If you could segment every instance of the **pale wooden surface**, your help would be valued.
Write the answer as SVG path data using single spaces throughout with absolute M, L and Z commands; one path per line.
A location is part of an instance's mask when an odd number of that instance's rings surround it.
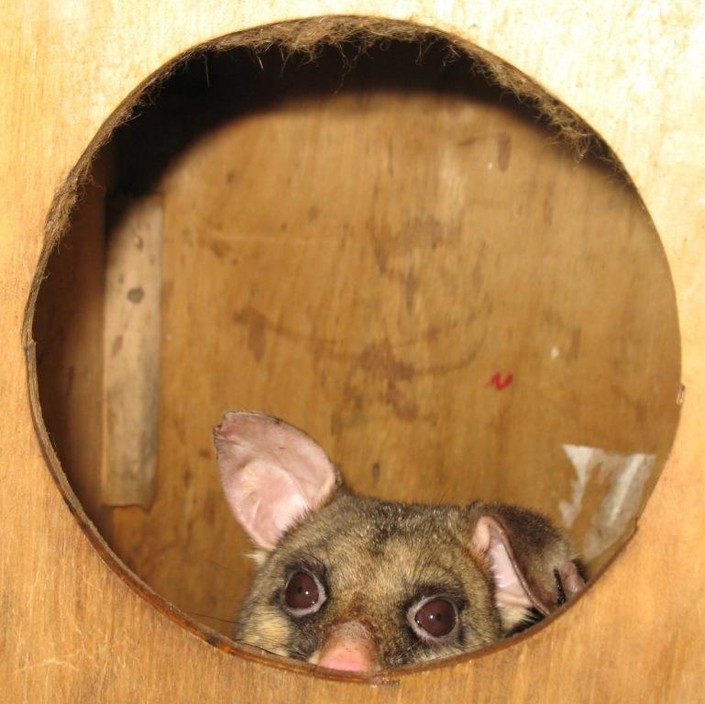
M 108 506 L 137 505 L 147 509 L 152 505 L 156 491 L 158 430 L 163 230 L 163 206 L 159 197 L 117 200 L 109 219 L 115 221 L 107 247 L 103 347 L 104 368 L 103 379 L 103 460 L 101 468 L 101 500 Z M 99 227 L 93 236 L 104 237 L 104 227 Z
M 322 12 L 322 4 L 294 3 L 256 10 L 213 2 L 174 13 L 162 5 L 124 4 L 118 13 L 98 2 L 9 8 L 3 13 L 3 106 L 0 152 L 6 177 L 2 197 L 2 305 L 0 317 L 5 345 L 2 368 L 4 473 L 0 501 L 4 522 L 0 555 L 0 585 L 5 621 L 0 643 L 4 692 L 9 701 L 180 701 L 225 699 L 245 691 L 253 701 L 411 701 L 446 696 L 471 701 L 700 701 L 703 670 L 700 646 L 705 630 L 702 496 L 705 482 L 699 465 L 705 446 L 700 427 L 705 403 L 702 352 L 705 341 L 705 296 L 701 274 L 705 250 L 697 238 L 705 226 L 702 186 L 705 149 L 698 122 L 704 108 L 702 47 L 705 19 L 696 5 L 625 3 L 618 10 L 597 5 L 587 15 L 583 4 L 538 2 L 529 7 L 495 3 L 470 8 L 460 3 L 437 15 L 432 4 L 395 3 L 387 13 L 402 18 L 414 17 L 463 34 L 527 71 L 584 116 L 606 137 L 627 166 L 661 234 L 674 278 L 682 337 L 682 381 L 686 389 L 678 436 L 670 459 L 640 521 L 638 533 L 614 565 L 573 609 L 526 641 L 478 659 L 428 671 L 402 675 L 397 686 L 343 684 L 277 669 L 219 651 L 155 610 L 120 581 L 102 562 L 70 515 L 46 467 L 31 422 L 20 333 L 26 300 L 41 250 L 43 223 L 54 193 L 102 121 L 140 80 L 185 47 L 228 31 L 281 18 Z M 325 3 L 334 12 L 370 12 L 364 3 Z M 75 81 L 83 71 L 91 81 Z

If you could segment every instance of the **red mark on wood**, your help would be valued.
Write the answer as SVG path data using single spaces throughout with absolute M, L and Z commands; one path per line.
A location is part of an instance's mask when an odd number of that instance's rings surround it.
M 503 378 L 499 372 L 497 372 L 489 380 L 487 385 L 494 386 L 497 390 L 501 391 L 505 389 L 512 383 L 513 379 L 513 375 L 510 373 Z

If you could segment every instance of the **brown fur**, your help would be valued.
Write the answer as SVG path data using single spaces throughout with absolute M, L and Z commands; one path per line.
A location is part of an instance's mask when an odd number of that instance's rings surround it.
M 320 646 L 333 626 L 352 619 L 366 624 L 375 635 L 383 669 L 476 650 L 497 641 L 527 616 L 526 610 L 514 608 L 505 614 L 494 605 L 492 579 L 486 560 L 472 549 L 470 536 L 483 507 L 478 504 L 467 507 L 412 505 L 355 497 L 340 489 L 331 502 L 283 539 L 280 546 L 265 558 L 241 613 L 236 639 L 281 655 L 307 660 Z M 439 593 L 457 595 L 461 601 L 459 641 L 440 646 L 420 641 L 406 623 L 406 610 L 413 601 Z M 286 577 L 301 566 L 315 572 L 328 591 L 329 599 L 319 613 L 295 622 L 280 607 Z M 524 521 L 529 516 L 532 527 L 526 543 L 536 539 L 541 550 L 549 539 L 556 542 L 551 548 L 563 560 L 573 556 L 567 541 L 543 519 L 522 511 Z
M 583 587 L 569 540 L 544 517 L 517 507 L 477 502 L 466 507 L 394 503 L 350 494 L 322 449 L 307 434 L 277 419 L 253 411 L 228 412 L 214 432 L 223 489 L 234 514 L 256 544 L 259 569 L 241 613 L 235 638 L 268 651 L 337 668 L 371 672 L 479 649 L 496 642 L 524 623 L 547 614 Z M 453 629 L 434 632 L 438 622 Z M 286 584 L 295 576 L 288 598 Z M 321 598 L 309 599 L 316 591 Z

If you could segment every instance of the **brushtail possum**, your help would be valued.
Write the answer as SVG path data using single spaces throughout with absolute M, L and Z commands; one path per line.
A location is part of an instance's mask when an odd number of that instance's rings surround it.
M 548 519 L 527 510 L 496 503 L 476 502 L 464 507 L 399 503 L 352 495 L 324 451 L 308 435 L 276 418 L 253 412 L 228 412 L 214 431 L 220 477 L 226 498 L 233 513 L 256 546 L 259 569 L 240 614 L 235 639 L 270 652 L 310 662 L 326 668 L 369 673 L 479 649 L 504 638 L 534 614 L 547 615 L 584 585 L 569 541 Z

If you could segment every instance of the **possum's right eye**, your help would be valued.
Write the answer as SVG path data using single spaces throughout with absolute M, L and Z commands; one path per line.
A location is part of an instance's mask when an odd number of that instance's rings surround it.
M 292 573 L 288 579 L 283 594 L 284 608 L 291 615 L 297 617 L 309 615 L 317 612 L 325 602 L 327 597 L 324 587 L 316 576 L 306 571 L 299 570 Z
M 459 620 L 458 607 L 453 599 L 440 595 L 423 599 L 410 607 L 407 613 L 407 619 L 415 633 L 423 640 L 427 642 L 445 642 L 455 639 L 458 633 L 458 624 Z

